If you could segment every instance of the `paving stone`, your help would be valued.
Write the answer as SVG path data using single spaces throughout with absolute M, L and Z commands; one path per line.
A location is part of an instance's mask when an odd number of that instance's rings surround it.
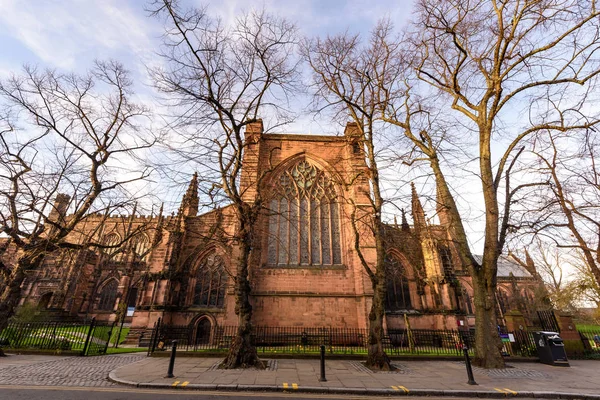
M 109 387 L 119 385 L 107 379 L 109 372 L 119 367 L 144 359 L 146 355 L 116 355 L 89 357 L 63 357 L 52 359 L 45 358 L 38 362 L 22 365 L 12 365 L 8 368 L 0 368 L 0 384 L 5 385 L 73 386 Z M 10 363 L 10 357 L 5 359 Z

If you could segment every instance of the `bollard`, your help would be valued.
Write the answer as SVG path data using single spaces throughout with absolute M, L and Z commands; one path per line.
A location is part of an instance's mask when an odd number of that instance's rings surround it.
M 167 378 L 172 378 L 174 377 L 173 372 L 175 359 L 177 344 L 177 340 L 173 340 L 172 345 L 172 349 L 169 364 Z
M 470 385 L 477 385 L 477 384 L 474 379 L 471 363 L 470 358 L 468 352 L 468 347 L 464 344 L 463 349 L 468 377 L 468 382 L 466 382 Z
M 322 382 L 326 382 L 325 369 L 325 346 L 321 344 L 320 349 L 320 373 L 321 375 L 319 381 Z

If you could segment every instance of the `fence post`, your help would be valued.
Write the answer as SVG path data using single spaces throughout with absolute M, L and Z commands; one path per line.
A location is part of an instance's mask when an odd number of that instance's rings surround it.
M 114 329 L 115 322 L 114 321 L 110 327 L 108 334 L 107 340 L 105 345 L 103 354 L 106 354 L 109 344 L 111 338 L 112 332 Z
M 168 369 L 167 378 L 172 378 L 174 377 L 173 373 L 177 344 L 177 340 L 173 340 L 172 344 L 172 348 Z
M 159 317 L 156 323 L 156 327 L 154 331 L 154 337 L 151 344 L 150 354 L 153 354 L 156 348 L 156 346 L 158 338 L 160 332 L 161 318 Z
M 81 351 L 81 356 L 85 356 L 87 352 L 91 335 L 95 325 L 95 317 L 91 320 L 90 324 L 82 352 Z
M 321 344 L 320 349 L 320 376 L 319 381 L 324 382 L 326 382 L 325 369 L 325 346 Z
M 468 352 L 468 348 L 465 344 L 465 346 L 463 346 L 463 350 L 465 359 L 466 366 L 468 377 L 468 382 L 466 382 L 470 385 L 477 385 L 477 384 L 474 379 L 471 363 L 470 358 Z
M 155 322 L 152 329 L 148 347 L 147 356 L 150 356 L 153 350 L 152 349 L 152 345 L 154 341 L 154 339 L 157 323 Z

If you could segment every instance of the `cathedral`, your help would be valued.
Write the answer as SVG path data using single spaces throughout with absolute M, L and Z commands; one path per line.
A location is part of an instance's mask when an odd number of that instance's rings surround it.
M 356 124 L 348 124 L 343 135 L 330 136 L 264 133 L 261 121 L 247 126 L 241 189 L 249 202 L 260 190 L 265 203 L 265 210 L 253 230 L 256 237 L 250 260 L 251 299 L 254 325 L 277 327 L 333 327 L 366 328 L 371 304 L 372 286 L 355 249 L 355 237 L 350 218 L 354 208 L 369 205 L 369 183 L 366 177 L 365 153 L 358 143 Z M 151 328 L 158 318 L 169 324 L 201 326 L 203 330 L 215 326 L 231 326 L 237 323 L 231 274 L 238 250 L 227 240 L 236 230 L 232 207 L 224 207 L 199 215 L 198 175 L 194 175 L 176 213 L 169 215 L 140 216 L 136 214 L 121 216 L 89 215 L 70 239 L 81 242 L 92 239 L 111 247 L 54 253 L 47 256 L 42 269 L 28 272 L 22 287 L 21 304 L 31 303 L 71 317 L 113 321 L 124 315 L 133 332 Z M 427 217 L 413 185 L 410 215 L 401 214 L 400 221 L 385 225 L 387 284 L 385 325 L 389 328 L 404 328 L 408 320 L 413 329 L 454 329 L 474 325 L 473 291 L 469 274 L 460 261 L 447 232 L 447 220 L 442 209 L 435 210 L 437 224 Z M 503 256 L 499 262 L 497 304 L 499 318 L 515 309 L 527 316 L 540 282 L 535 270 Z M 358 244 L 367 261 L 374 265 L 374 241 L 368 230 L 362 230 Z M 59 195 L 52 213 L 66 213 L 69 196 Z M 69 215 L 54 215 L 65 219 Z

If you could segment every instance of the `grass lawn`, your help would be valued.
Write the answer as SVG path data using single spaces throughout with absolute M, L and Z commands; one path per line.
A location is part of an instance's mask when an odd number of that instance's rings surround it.
M 108 347 L 106 355 L 113 354 L 132 353 L 147 352 L 149 348 L 124 348 L 118 347 L 120 348 Z
M 580 324 L 576 324 L 576 326 L 577 330 L 582 331 L 595 331 L 600 332 L 600 325 Z
M 119 326 L 116 324 L 111 334 L 110 343 L 113 344 L 115 343 L 119 334 Z M 118 338 L 118 344 L 121 344 L 125 339 L 130 329 L 129 327 L 123 327 L 123 328 L 119 337 Z

